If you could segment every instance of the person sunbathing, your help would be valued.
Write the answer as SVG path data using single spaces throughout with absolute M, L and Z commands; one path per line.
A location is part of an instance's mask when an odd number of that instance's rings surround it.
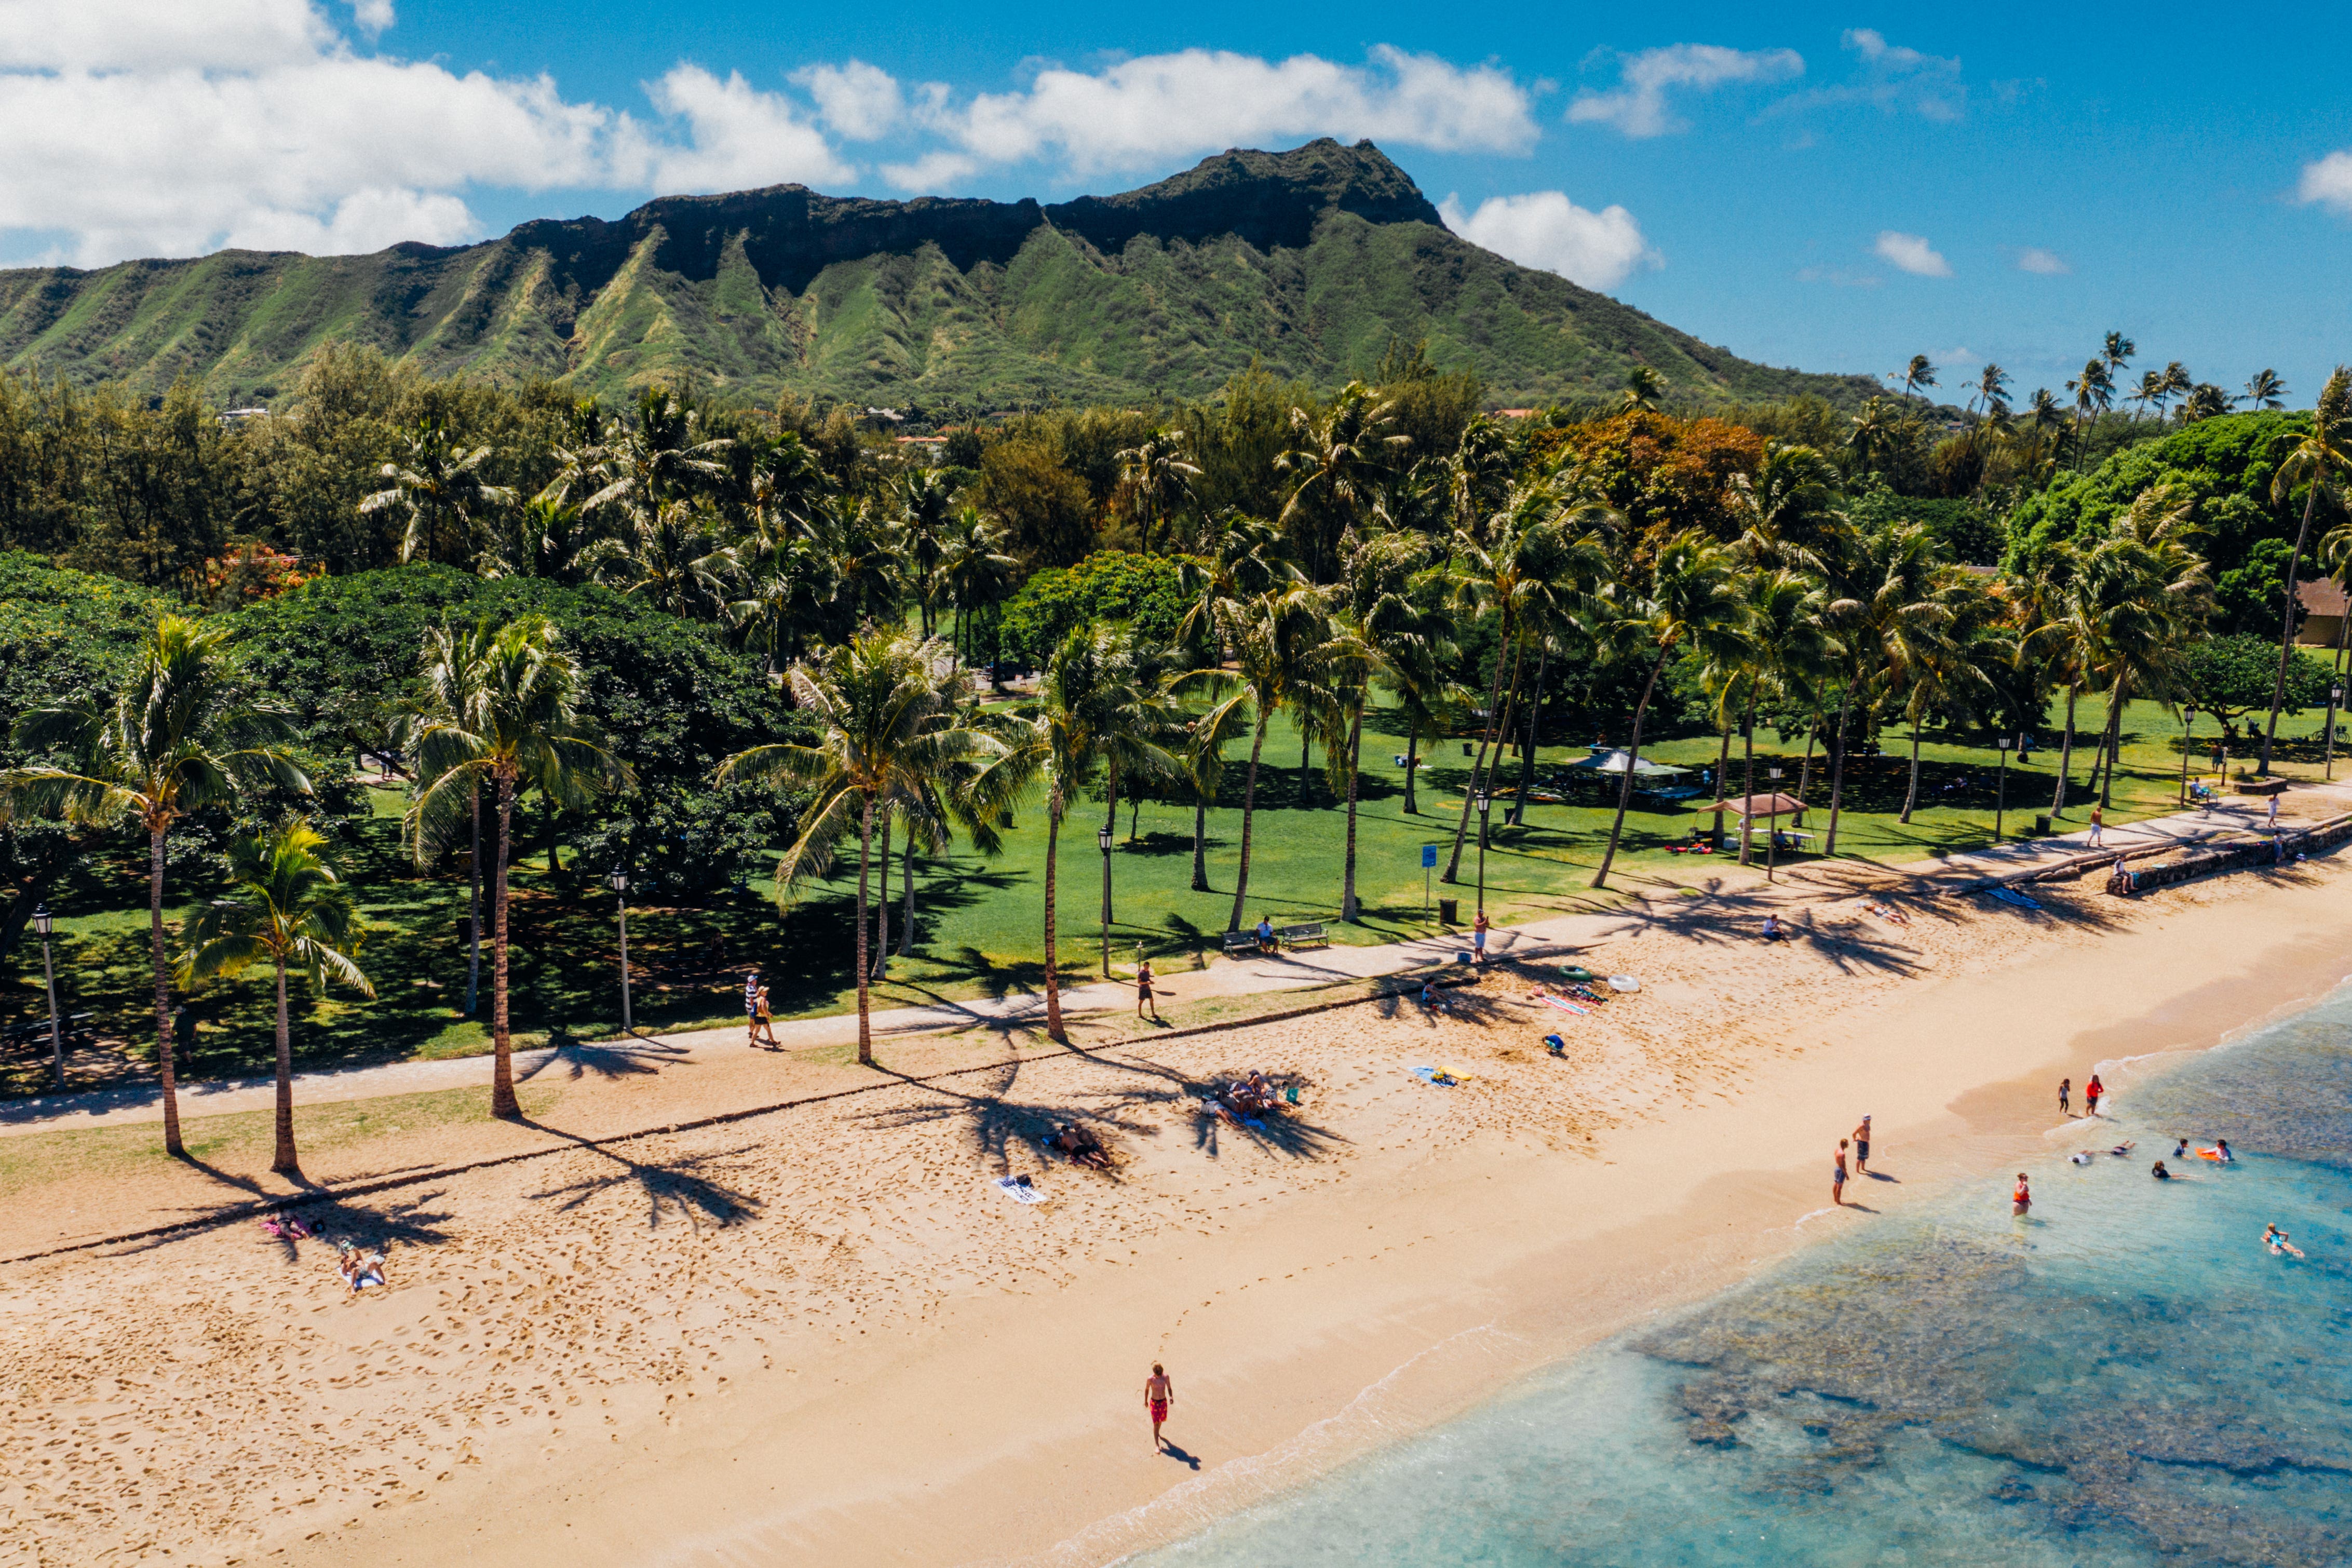
M 1074 1124 L 1064 1124 L 1053 1143 L 1074 1162 L 1099 1169 L 1108 1169 L 1109 1163 L 1107 1152 L 1091 1132 Z

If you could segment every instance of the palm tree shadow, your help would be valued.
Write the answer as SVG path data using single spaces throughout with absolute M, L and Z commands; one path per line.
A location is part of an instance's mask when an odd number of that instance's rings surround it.
M 321 1194 L 275 1206 L 278 1213 L 300 1219 L 315 1239 L 331 1243 L 340 1237 L 363 1246 L 382 1247 L 395 1242 L 422 1247 L 447 1239 L 441 1224 L 454 1216 L 447 1211 L 426 1212 L 426 1206 L 446 1195 L 436 1189 L 378 1206 Z M 188 1236 L 186 1229 L 142 1238 L 104 1254 L 110 1257 L 126 1257 L 154 1250 Z M 247 1205 L 229 1204 L 189 1215 L 188 1226 L 206 1226 L 245 1216 L 238 1212 Z M 289 1263 L 299 1258 L 299 1238 L 281 1235 L 271 1239 Z M 249 1217 L 261 1218 L 260 1206 L 255 1205 Z
M 612 1163 L 614 1169 L 591 1174 L 573 1184 L 530 1194 L 533 1198 L 561 1198 L 560 1211 L 568 1212 L 613 1188 L 635 1182 L 646 1198 L 648 1227 L 659 1226 L 665 1210 L 675 1210 L 698 1229 L 706 1220 L 721 1228 L 757 1215 L 761 1201 L 705 1173 L 749 1163 L 743 1157 L 760 1146 L 749 1143 L 659 1163 L 634 1161 L 612 1148 L 524 1118 L 520 1124 L 573 1143 Z

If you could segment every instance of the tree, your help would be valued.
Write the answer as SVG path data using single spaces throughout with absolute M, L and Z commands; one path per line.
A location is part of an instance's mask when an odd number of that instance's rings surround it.
M 2273 689 L 2275 654 L 2269 638 L 2241 634 L 2191 638 L 2182 652 L 2179 679 L 2181 699 L 2224 724 L 2265 709 Z M 2326 703 L 2330 686 L 2327 671 L 2308 658 L 2291 659 L 2284 706 L 2291 713 Z
M 1971 407 L 1979 403 L 1989 417 L 1994 409 L 2004 405 L 2006 392 L 2012 380 L 2009 373 L 1996 363 L 1988 362 L 1982 368 L 1971 393 Z
M 583 803 L 595 794 L 634 788 L 634 772 L 606 750 L 580 713 L 583 676 L 554 626 L 541 616 L 525 616 L 459 641 L 427 646 L 424 671 L 431 703 L 413 736 L 417 787 L 405 825 L 417 863 L 426 864 L 453 840 L 460 823 L 471 823 L 478 791 L 487 784 L 492 791 L 498 830 L 491 899 L 493 917 L 493 1116 L 513 1120 L 521 1114 L 513 1084 L 509 1023 L 509 878 L 515 801 L 521 790 L 534 787 L 557 806 Z M 436 655 L 456 656 L 458 664 L 436 662 Z
M 1832 737 L 1831 815 L 1823 846 L 1825 853 L 1834 853 L 1848 745 L 1848 719 L 1857 694 L 1874 700 L 1884 692 L 1889 660 L 1925 647 L 1934 629 L 1948 619 L 1948 606 L 1937 599 L 1942 564 L 1933 532 L 1917 524 L 1903 523 L 1857 539 L 1832 582 L 1831 625 L 1844 650 L 1844 689 Z
M 0 800 L 14 808 L 93 825 L 136 818 L 150 840 L 150 927 L 155 1022 L 166 1152 L 182 1157 L 163 905 L 166 839 L 179 819 L 267 782 L 307 793 L 310 782 L 287 752 L 292 729 L 289 714 L 248 700 L 228 652 L 226 629 L 166 615 L 157 619 L 131 672 L 110 703 L 48 707 L 28 713 L 16 727 L 17 745 L 63 760 L 18 767 L 0 775 Z
M 1181 428 L 1156 429 L 1149 439 L 1118 452 L 1120 492 L 1137 522 L 1139 542 L 1147 552 L 1160 546 L 1174 516 L 1192 500 L 1192 482 L 1201 477 L 1202 469 L 1189 459 L 1184 433 Z
M 957 488 L 950 476 L 934 469 L 918 468 L 902 474 L 890 484 L 897 535 L 903 550 L 903 578 L 915 593 L 923 637 L 928 638 L 937 632 L 937 601 L 945 587 L 940 572 L 950 547 L 950 521 Z
M 287 979 L 289 968 L 299 969 L 320 994 L 332 978 L 372 998 L 374 989 L 354 962 L 358 931 L 358 906 L 319 852 L 325 841 L 315 830 L 298 821 L 268 834 L 234 839 L 225 857 L 229 881 L 246 895 L 242 900 L 214 902 L 201 912 L 189 931 L 177 972 L 184 984 L 217 975 L 236 975 L 257 962 L 268 961 L 275 973 L 276 1110 L 273 1173 L 299 1175 L 293 1121 L 290 1037 Z
M 1902 375 L 1903 394 L 1907 397 L 1921 388 L 1932 387 L 1937 384 L 1937 370 L 1924 354 L 1916 354 L 1910 360 Z
M 2271 410 L 2283 408 L 2289 391 L 2283 380 L 2273 369 L 2265 368 L 2259 371 L 2245 383 L 2244 401 L 2257 410 Z
M 436 412 L 421 416 L 407 438 L 408 450 L 404 461 L 383 463 L 378 473 L 383 487 L 359 503 L 362 516 L 397 507 L 407 515 L 399 558 L 405 563 L 422 554 L 427 563 L 438 559 L 438 542 L 453 526 L 460 547 L 470 544 L 475 523 L 483 510 L 511 502 L 513 490 L 484 483 L 480 471 L 492 455 L 488 445 L 467 447 L 454 438 L 447 417 Z
M 1291 529 L 1313 518 L 1320 525 L 1307 531 L 1304 554 L 1313 581 L 1327 581 L 1339 541 L 1370 505 L 1373 492 L 1410 438 L 1392 430 L 1395 404 L 1381 400 L 1362 383 L 1349 383 L 1318 416 L 1297 406 L 1291 412 L 1292 445 L 1276 458 L 1276 471 L 1296 476 L 1295 485 L 1276 521 L 1278 525 Z
M 971 695 L 968 679 L 945 645 L 870 626 L 811 662 L 793 667 L 790 678 L 800 709 L 820 728 L 816 744 L 782 743 L 752 747 L 725 760 L 716 777 L 813 787 L 814 798 L 798 837 L 781 860 L 775 882 L 780 908 L 800 883 L 825 873 L 841 841 L 854 831 L 859 843 L 854 961 L 858 1013 L 858 1060 L 872 1065 L 870 1005 L 873 839 L 877 815 L 920 799 L 924 791 L 936 789 L 961 765 L 987 763 L 1003 747 L 967 721 L 959 707 Z
M 1621 411 L 1643 410 L 1654 412 L 1659 408 L 1667 386 L 1666 380 L 1654 369 L 1645 365 L 1636 364 L 1629 368 L 1624 378 L 1619 402 Z
M 2077 445 L 2077 467 L 2086 444 L 2082 441 L 2082 429 L 2085 421 L 2104 413 L 2111 406 L 2114 386 L 2110 365 L 2105 361 L 2095 358 L 2086 362 L 2079 376 L 2065 383 L 2066 390 L 2074 394 L 2074 433 Z
M 2258 768 L 2258 776 L 2268 776 L 2280 709 L 2285 691 L 2287 663 L 2292 654 L 2296 608 L 2296 575 L 2315 506 L 2324 494 L 2335 510 L 2345 508 L 2343 479 L 2352 472 L 2352 372 L 2339 364 L 2331 374 L 2317 403 L 2311 430 L 2281 462 L 2271 489 L 2273 502 L 2284 505 L 2299 484 L 2306 490 L 2302 519 L 2289 559 L 2274 689 Z
M 1733 591 L 1731 561 L 1727 550 L 1696 533 L 1685 533 L 1668 543 L 1641 582 L 1618 581 L 1600 614 L 1601 637 L 1630 658 L 1647 658 L 1648 667 L 1633 710 L 1626 761 L 1609 841 L 1591 886 L 1604 887 L 1619 844 L 1639 758 L 1643 722 L 1658 677 L 1671 658 L 1691 637 L 1736 618 L 1741 610 Z
M 593 546 L 583 556 L 595 580 L 614 591 L 641 597 L 668 614 L 693 620 L 717 621 L 726 614 L 739 563 L 738 551 L 721 542 L 714 531 L 718 520 L 692 501 L 680 499 L 661 501 L 648 509 L 630 508 L 630 524 L 622 535 Z

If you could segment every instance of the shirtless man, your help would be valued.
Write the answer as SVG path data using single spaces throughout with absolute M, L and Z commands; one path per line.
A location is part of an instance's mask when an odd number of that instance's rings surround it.
M 1167 1375 L 1162 1365 L 1155 1363 L 1143 1389 L 1144 1401 L 1152 1422 L 1152 1432 L 1155 1453 L 1160 1451 L 1165 1447 L 1161 1433 L 1161 1426 L 1167 1418 L 1173 1401 L 1172 1382 Z
M 1852 1139 L 1854 1153 L 1854 1170 L 1857 1174 L 1866 1174 L 1871 1143 L 1871 1116 L 1865 1115 L 1853 1133 Z

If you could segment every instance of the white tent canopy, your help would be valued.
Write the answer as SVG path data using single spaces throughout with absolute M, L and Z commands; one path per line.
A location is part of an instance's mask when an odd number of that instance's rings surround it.
M 1628 771 L 1629 753 L 1622 749 L 1601 748 L 1586 758 L 1566 764 L 1567 770 L 1622 774 Z M 1660 763 L 1643 758 L 1631 762 L 1632 770 L 1635 776 L 1643 778 L 1685 775 L 1694 770 Z

